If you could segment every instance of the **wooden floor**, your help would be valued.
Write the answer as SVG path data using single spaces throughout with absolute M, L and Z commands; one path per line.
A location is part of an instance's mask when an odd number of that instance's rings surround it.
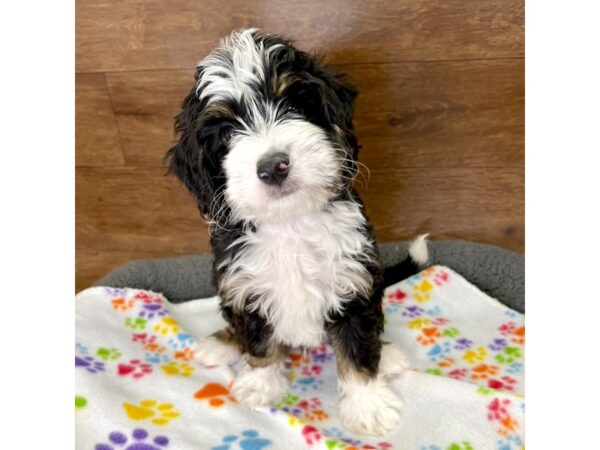
M 522 253 L 524 249 L 524 6 L 522 0 L 446 0 L 438 3 L 425 0 L 326 1 L 236 0 L 76 0 L 76 94 L 76 290 L 80 290 L 116 266 L 135 258 L 162 257 L 209 251 L 207 232 L 188 193 L 171 177 L 166 177 L 161 158 L 173 142 L 173 120 L 183 97 L 191 88 L 195 63 L 215 46 L 219 38 L 238 28 L 255 27 L 293 37 L 300 48 L 323 52 L 331 63 L 348 72 L 361 92 L 354 121 L 363 147 L 361 159 L 370 169 L 368 188 L 360 190 L 381 242 L 410 238 L 418 232 L 430 232 L 433 239 L 466 239 L 493 244 Z

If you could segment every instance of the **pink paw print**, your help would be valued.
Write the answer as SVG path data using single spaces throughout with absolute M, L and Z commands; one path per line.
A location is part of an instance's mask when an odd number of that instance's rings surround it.
M 322 372 L 322 367 L 318 365 L 314 365 L 310 367 L 303 367 L 302 370 L 302 374 L 306 376 L 316 375 L 320 375 Z
M 308 445 L 312 445 L 317 443 L 322 440 L 322 436 L 318 429 L 311 425 L 305 425 L 302 430 L 302 434 L 304 438 Z
M 515 332 L 516 328 L 516 324 L 513 322 L 508 322 L 506 323 L 501 325 L 498 329 L 502 335 L 511 335 Z
M 405 292 L 400 289 L 398 289 L 394 292 L 390 293 L 387 297 L 390 304 L 403 304 L 405 299 L 407 295 Z
M 118 375 L 123 377 L 130 376 L 136 379 L 139 379 L 153 372 L 150 364 L 144 363 L 137 359 L 135 359 L 126 364 L 118 364 Z
M 448 282 L 449 278 L 449 274 L 445 271 L 441 271 L 436 273 L 434 277 L 434 283 L 438 286 L 440 286 L 445 283 Z
M 465 368 L 460 368 L 462 369 L 456 369 L 448 373 L 449 378 L 459 379 L 459 380 L 464 378 L 468 375 L 469 371 Z

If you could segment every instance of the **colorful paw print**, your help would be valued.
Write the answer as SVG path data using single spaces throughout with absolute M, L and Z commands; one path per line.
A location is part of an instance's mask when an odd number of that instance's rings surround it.
M 418 284 L 413 287 L 413 296 L 417 302 L 421 303 L 429 301 L 431 297 L 431 292 L 434 286 L 429 280 L 425 279 Z
M 444 343 L 434 345 L 427 353 L 427 354 L 432 362 L 438 362 L 442 360 L 446 359 L 447 355 L 452 351 L 452 348 L 450 342 L 442 342 Z
M 411 329 L 420 329 L 428 327 L 431 323 L 430 319 L 426 318 L 416 318 L 408 322 L 408 328 Z
M 87 355 L 88 353 L 88 348 L 78 342 L 76 342 L 75 347 L 75 351 L 80 355 Z
M 185 362 L 181 363 L 174 361 L 172 361 L 167 364 L 160 367 L 166 375 L 171 376 L 180 376 L 187 377 L 194 373 L 195 369 L 191 366 Z
M 152 368 L 150 364 L 142 362 L 143 361 L 136 359 L 132 359 L 129 363 L 123 364 L 119 364 L 117 368 L 117 372 L 119 376 L 124 377 L 130 376 L 135 379 L 139 379 L 147 375 L 152 373 Z
M 315 376 L 301 376 L 294 381 L 292 385 L 292 390 L 299 390 L 305 392 L 311 390 L 317 390 L 323 385 L 323 380 Z
M 237 404 L 237 400 L 231 395 L 230 390 L 226 387 L 218 383 L 208 383 L 204 386 L 194 394 L 194 398 L 202 401 L 207 400 L 210 406 L 217 408 L 223 406 L 227 400 Z
M 386 297 L 387 301 L 391 304 L 402 304 L 404 303 L 407 296 L 407 295 L 404 291 L 400 289 L 396 289 L 394 292 L 390 292 Z
M 232 434 L 224 436 L 221 441 L 221 444 L 216 446 L 211 447 L 211 450 L 232 450 L 236 449 L 247 450 L 261 450 L 271 446 L 272 441 L 263 437 L 261 437 L 258 431 L 253 429 L 247 429 L 238 434 Z
M 463 379 L 468 376 L 469 372 L 469 370 L 465 368 L 459 368 L 451 371 L 446 375 L 451 378 L 460 380 Z
M 512 335 L 516 330 L 516 324 L 513 322 L 509 322 L 502 324 L 498 329 L 498 331 L 503 335 Z
M 504 365 L 510 365 L 516 362 L 522 358 L 522 352 L 520 348 L 511 346 L 507 346 L 503 348 L 503 352 L 496 355 L 495 358 L 498 363 Z
M 310 363 L 310 359 L 303 353 L 298 353 L 292 352 L 288 354 L 289 362 L 290 367 L 295 368 L 301 367 L 303 364 L 307 364 Z
M 168 345 L 175 349 L 183 349 L 194 345 L 194 341 L 193 337 L 189 334 L 184 332 L 179 332 L 176 336 L 168 340 Z
M 516 344 L 523 345 L 525 340 L 525 327 L 524 326 L 517 328 L 514 332 L 512 337 L 511 338 L 511 342 L 515 343 Z
M 168 312 L 161 303 L 144 303 L 140 309 L 139 316 L 146 319 L 153 319 L 156 317 L 162 317 L 168 315 Z
M 483 362 L 486 358 L 488 354 L 487 350 L 483 347 L 479 347 L 473 350 L 468 350 L 464 353 L 463 358 L 466 361 L 471 364 L 475 364 L 479 362 Z
M 111 301 L 112 308 L 118 311 L 126 311 L 132 308 L 133 308 L 135 302 L 131 299 L 127 300 L 125 298 L 119 297 L 121 298 L 116 298 Z
M 94 446 L 95 450 L 115 450 L 119 449 L 126 450 L 160 450 L 166 448 L 170 442 L 166 436 L 157 436 L 150 440 L 149 434 L 146 430 L 138 428 L 133 431 L 130 438 L 123 433 L 115 431 L 109 434 L 108 439 L 108 443 L 101 443 Z
M 79 410 L 85 408 L 87 405 L 87 400 L 85 397 L 81 396 L 75 396 L 75 406 L 76 410 Z
M 417 306 L 408 306 L 410 307 L 405 307 L 402 312 L 402 316 L 407 317 L 417 317 L 422 316 L 425 312 L 426 311 L 422 308 Z
M 440 286 L 448 282 L 450 278 L 449 273 L 443 270 L 441 270 L 436 273 L 434 277 L 434 283 L 438 286 Z
M 485 364 L 480 364 L 471 369 L 471 380 L 486 380 L 489 378 L 496 376 L 499 372 L 498 366 Z
M 96 360 L 90 356 L 78 357 L 80 356 L 75 356 L 75 367 L 85 368 L 89 373 L 95 373 L 104 372 L 105 368 L 104 363 Z
M 460 331 L 457 328 L 453 327 L 448 327 L 443 330 L 443 335 L 450 338 L 455 338 L 459 336 L 460 335 Z
M 188 347 L 174 353 L 174 358 L 177 359 L 190 362 L 194 357 L 194 351 L 190 348 Z
M 108 360 L 114 361 L 119 359 L 122 355 L 122 354 L 118 349 L 114 348 L 110 348 L 101 347 L 96 350 L 96 356 L 106 361 L 110 361 Z
M 488 386 L 493 389 L 499 390 L 512 391 L 516 384 L 516 380 L 510 376 L 506 375 L 498 379 L 488 379 Z
M 145 363 L 156 365 L 163 364 L 169 362 L 169 358 L 168 355 L 160 353 L 145 353 L 144 360 Z
M 170 317 L 166 317 L 161 320 L 161 322 L 153 327 L 154 331 L 164 336 L 178 333 L 180 331 L 180 327 L 174 319 Z
M 127 298 L 128 296 L 128 289 L 126 288 L 118 288 L 106 287 L 105 289 L 104 287 L 104 292 L 110 297 L 116 297 Z
M 437 327 L 430 327 L 421 329 L 421 333 L 417 336 L 417 340 L 421 345 L 426 346 L 434 344 L 441 336 L 441 334 Z
M 465 338 L 460 338 L 455 340 L 455 344 L 454 348 L 457 350 L 464 350 L 469 348 L 473 346 L 473 341 L 470 340 Z
M 136 330 L 143 330 L 145 329 L 147 324 L 147 320 L 143 318 L 138 317 L 134 318 L 128 317 L 125 320 L 125 326 L 135 331 Z
M 489 348 L 494 351 L 501 351 L 507 344 L 507 340 L 505 339 L 499 338 L 501 339 L 496 338 L 492 343 L 488 345 L 488 349 Z
M 322 345 L 322 346 L 309 350 L 309 353 L 313 361 L 313 362 L 322 363 L 332 360 L 335 357 L 330 347 L 326 345 Z
M 147 420 L 156 425 L 166 425 L 171 421 L 181 416 L 181 414 L 175 410 L 172 404 L 168 403 L 160 403 L 155 400 L 150 399 L 148 400 L 143 400 L 137 405 L 124 402 L 123 407 L 127 415 L 131 420 L 138 421 L 143 421 Z

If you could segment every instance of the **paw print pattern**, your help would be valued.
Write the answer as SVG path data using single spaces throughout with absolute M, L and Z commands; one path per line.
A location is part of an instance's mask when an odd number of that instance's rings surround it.
M 97 356 L 105 361 L 110 361 L 108 360 L 114 361 L 119 359 L 122 355 L 122 354 L 118 349 L 114 348 L 111 348 L 99 347 L 96 352 L 96 356 Z
M 176 336 L 168 340 L 168 345 L 175 349 L 183 349 L 194 345 L 194 341 L 193 337 L 189 334 L 184 332 L 179 332 Z
M 452 350 L 451 343 L 446 341 L 440 344 L 434 345 L 427 353 L 427 354 L 432 362 L 438 362 L 445 359 Z
M 413 287 L 413 296 L 417 302 L 421 303 L 429 301 L 431 298 L 431 292 L 434 286 L 429 280 L 425 279 L 418 284 Z
M 190 348 L 188 347 L 174 353 L 174 358 L 180 360 L 186 361 L 187 362 L 191 361 L 194 357 L 194 351 Z
M 312 358 L 313 362 L 319 363 L 323 363 L 332 360 L 334 356 L 332 351 L 330 347 L 326 345 L 320 345 L 322 346 L 309 350 L 310 357 Z
M 226 400 L 228 400 L 234 403 L 237 403 L 237 400 L 231 395 L 230 390 L 226 387 L 218 383 L 208 383 L 204 386 L 194 394 L 194 398 L 202 401 L 207 400 L 210 406 L 217 408 L 224 405 Z
M 400 289 L 397 289 L 393 292 L 389 292 L 391 293 L 387 294 L 386 298 L 389 304 L 402 304 L 404 303 L 407 296 L 406 292 Z
M 468 376 L 469 371 L 465 368 L 458 368 L 451 371 L 447 374 L 448 377 L 460 380 L 463 379 Z
M 153 328 L 156 332 L 164 336 L 178 333 L 180 331 L 180 327 L 174 319 L 170 317 L 164 317 L 160 323 L 156 324 Z
M 144 303 L 141 307 L 139 313 L 139 317 L 147 319 L 153 319 L 156 317 L 162 317 L 168 314 L 168 311 L 163 307 L 162 302 L 158 303 Z
M 401 315 L 405 317 L 417 317 L 421 316 L 425 313 L 424 309 L 418 306 L 408 306 L 410 307 L 405 307 L 402 312 Z
M 164 436 L 157 436 L 150 440 L 149 434 L 145 429 L 138 428 L 133 431 L 131 435 L 131 439 L 123 433 L 116 431 L 109 434 L 108 439 L 108 443 L 101 443 L 94 446 L 95 450 L 115 450 L 119 449 L 126 450 L 160 450 L 166 448 L 169 443 L 169 439 Z
M 323 380 L 315 376 L 301 376 L 296 379 L 294 383 L 292 383 L 292 390 L 299 390 L 303 392 L 306 392 L 310 390 L 317 390 L 323 385 Z
M 138 421 L 143 421 L 147 420 L 156 425 L 166 425 L 171 421 L 181 416 L 181 414 L 175 410 L 172 404 L 168 403 L 160 403 L 155 400 L 150 399 L 148 400 L 143 400 L 137 405 L 131 404 L 126 402 L 122 404 L 127 415 L 131 420 Z
M 503 335 L 507 336 L 511 335 L 515 332 L 516 328 L 516 324 L 513 322 L 509 322 L 502 324 L 498 329 L 498 331 Z
M 105 368 L 104 363 L 96 360 L 90 356 L 85 356 L 81 357 L 79 356 L 75 356 L 75 367 L 85 368 L 89 373 L 94 373 L 104 372 Z
M 124 377 L 130 376 L 135 379 L 139 379 L 153 372 L 150 364 L 142 362 L 143 361 L 136 359 L 132 359 L 129 363 L 125 364 L 119 364 L 117 368 L 117 372 L 119 376 Z
M 496 365 L 480 364 L 471 369 L 471 380 L 485 380 L 498 374 L 499 373 L 499 369 Z
M 111 304 L 113 308 L 114 309 L 118 311 L 127 311 L 133 308 L 135 302 L 131 299 L 128 300 L 122 297 L 112 299 Z
M 436 272 L 434 276 L 434 283 L 438 286 L 440 286 L 449 281 L 449 273 L 443 270 L 439 270 L 441 271 Z
M 525 340 L 525 327 L 524 326 L 517 328 L 514 332 L 512 337 L 511 338 L 511 342 L 515 343 L 516 344 L 523 345 Z
M 87 405 L 87 400 L 85 397 L 81 396 L 75 396 L 75 406 L 76 410 L 79 410 L 85 408 Z
M 473 343 L 474 342 L 470 340 L 465 338 L 460 338 L 455 340 L 455 344 L 454 348 L 457 350 L 464 350 L 472 347 Z
M 181 363 L 174 361 L 172 361 L 167 364 L 160 367 L 166 375 L 171 376 L 176 376 L 176 375 L 180 376 L 187 377 L 194 373 L 195 369 L 191 366 L 185 362 Z
M 169 362 L 169 358 L 166 354 L 156 353 L 145 353 L 144 360 L 145 363 L 154 365 L 158 365 L 163 364 Z
M 499 390 L 512 391 L 516 384 L 516 380 L 510 376 L 506 375 L 498 379 L 488 379 L 488 386 L 493 389 Z
M 75 351 L 80 355 L 84 355 L 82 356 L 88 355 L 89 351 L 88 351 L 87 347 L 86 347 L 78 342 L 76 342 L 75 347 Z
M 431 323 L 430 319 L 426 318 L 417 318 L 408 322 L 408 328 L 411 329 L 416 329 L 418 330 L 429 326 Z
M 459 330 L 457 328 L 453 327 L 448 327 L 443 330 L 443 335 L 450 338 L 455 338 L 459 336 L 460 334 Z
M 504 365 L 509 365 L 513 364 L 522 358 L 522 353 L 520 348 L 511 346 L 507 346 L 503 348 L 503 352 L 496 355 L 495 358 L 498 363 Z
M 138 330 L 143 330 L 145 329 L 147 324 L 147 320 L 143 318 L 139 317 L 134 318 L 128 317 L 125 320 L 125 326 L 135 331 Z
M 231 434 L 223 437 L 220 445 L 211 447 L 211 450 L 233 450 L 238 448 L 242 450 L 261 450 L 271 446 L 272 441 L 263 437 L 260 437 L 259 431 L 252 429 L 247 429 L 238 434 Z
M 421 345 L 426 346 L 434 344 L 437 340 L 437 339 L 441 337 L 441 334 L 437 327 L 430 327 L 422 329 L 420 334 L 417 336 L 417 340 Z
M 488 345 L 488 349 L 489 348 L 494 351 L 501 351 L 507 344 L 507 340 L 505 339 L 499 338 L 501 339 L 496 338 L 492 343 Z
M 471 364 L 475 364 L 478 362 L 483 362 L 488 354 L 487 350 L 483 347 L 479 347 L 474 350 L 468 350 L 464 353 L 463 358 L 466 361 Z
M 126 288 L 118 288 L 106 287 L 105 289 L 104 287 L 104 291 L 108 296 L 112 297 L 116 297 L 127 298 L 128 296 L 128 289 Z
M 298 353 L 292 352 L 288 354 L 289 362 L 289 366 L 293 368 L 298 368 L 302 366 L 303 364 L 307 364 L 310 363 L 310 359 L 303 353 Z

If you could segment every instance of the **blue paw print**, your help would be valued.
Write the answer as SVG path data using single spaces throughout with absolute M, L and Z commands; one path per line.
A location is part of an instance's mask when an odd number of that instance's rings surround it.
M 108 437 L 109 443 L 100 443 L 95 446 L 95 450 L 164 450 L 168 445 L 169 441 L 167 437 L 163 436 L 156 436 L 153 440 L 149 441 L 149 434 L 146 430 L 137 428 L 133 431 L 131 440 L 124 434 L 120 432 L 112 432 Z
M 314 376 L 308 376 L 306 377 L 301 377 L 296 380 L 292 385 L 292 390 L 296 390 L 298 389 L 305 392 L 311 389 L 316 390 L 323 384 L 322 380 Z
M 169 361 L 169 357 L 168 356 L 164 354 L 154 353 L 146 353 L 144 359 L 145 362 L 151 364 L 160 364 L 165 363 Z
M 88 355 L 88 348 L 78 342 L 76 342 L 75 347 L 76 353 L 80 354 L 81 355 Z
M 509 317 L 515 317 L 517 316 L 517 312 L 509 309 L 505 311 L 505 315 Z
M 176 349 L 181 349 L 193 345 L 194 341 L 193 337 L 189 334 L 184 332 L 180 332 L 173 338 L 168 341 L 168 345 Z
M 522 363 L 517 362 L 512 364 L 507 368 L 507 372 L 511 374 L 516 374 L 520 372 L 521 372 L 523 366 Z
M 420 448 L 420 450 L 442 450 L 441 448 L 435 445 L 431 445 L 429 446 L 425 446 Z
M 405 281 L 409 286 L 413 286 L 419 283 L 423 277 L 421 274 L 416 274 L 405 280 Z
M 401 305 L 394 303 L 384 307 L 384 314 L 390 314 L 395 313 L 401 309 L 402 307 Z
M 430 358 L 431 361 L 436 362 L 443 360 L 446 356 L 452 350 L 450 342 L 445 342 L 441 345 L 437 344 L 431 348 L 427 354 Z
M 248 429 L 237 435 L 227 435 L 222 438 L 222 445 L 211 447 L 211 450 L 233 450 L 234 448 L 238 448 L 242 450 L 260 450 L 271 446 L 272 442 L 271 440 L 259 437 L 259 432 L 253 429 Z M 233 447 L 236 445 L 237 443 L 237 447 Z
M 442 311 L 440 307 L 436 305 L 436 306 L 426 311 L 427 314 L 432 317 L 436 317 L 441 315 Z

